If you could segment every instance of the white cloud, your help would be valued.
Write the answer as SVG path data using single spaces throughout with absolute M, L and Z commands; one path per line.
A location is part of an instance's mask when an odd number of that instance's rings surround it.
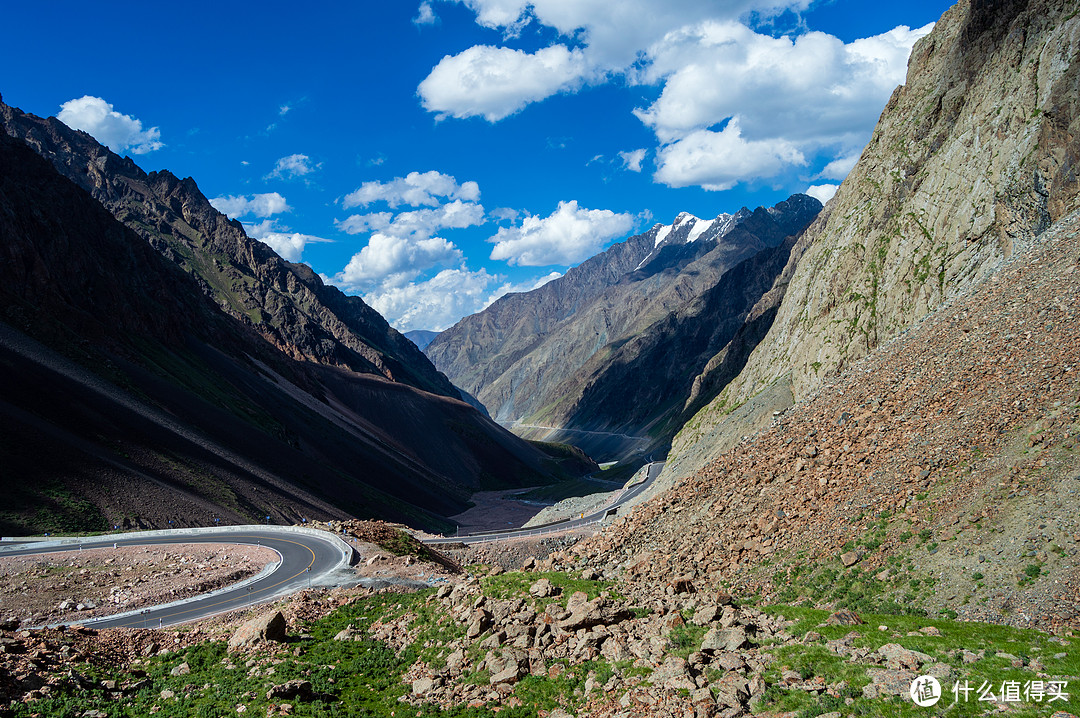
M 499 229 L 498 233 L 488 241 L 495 244 L 489 258 L 496 260 L 504 260 L 513 265 L 531 266 L 570 265 L 585 259 L 601 250 L 608 241 L 626 234 L 635 226 L 635 219 L 632 215 L 615 213 L 609 210 L 592 210 L 579 207 L 576 199 L 568 202 L 560 202 L 555 212 L 545 218 L 531 216 L 524 218 L 520 226 Z
M 379 287 L 396 287 L 403 286 L 424 271 L 437 266 L 444 266 L 461 262 L 464 254 L 453 244 L 442 238 L 436 237 L 413 239 L 375 232 L 369 239 L 367 245 L 352 257 L 344 269 L 335 278 L 335 283 L 355 291 L 364 291 Z
M 489 213 L 492 218 L 502 221 L 512 221 L 522 214 L 520 211 L 516 209 L 504 207 L 499 207 L 494 209 Z
M 490 122 L 498 121 L 524 108 L 527 104 L 547 98 L 559 92 L 575 89 L 594 73 L 581 50 L 555 45 L 530 53 L 513 49 L 482 45 L 472 47 L 456 55 L 443 57 L 417 89 L 425 109 L 445 117 L 466 118 L 480 115 Z
M 794 39 L 761 35 L 736 22 L 709 22 L 671 34 L 649 50 L 651 61 L 642 79 L 665 84 L 662 94 L 650 107 L 636 112 L 664 143 L 738 115 L 746 134 L 752 138 L 783 137 L 791 141 L 838 142 L 868 134 L 893 89 L 904 80 L 907 54 L 915 41 L 930 30 L 931 25 L 914 31 L 902 26 L 877 37 L 846 44 L 822 32 L 809 32 Z
M 647 150 L 643 148 L 631 151 L 620 151 L 618 154 L 623 161 L 623 167 L 630 171 L 639 173 L 642 169 L 642 163 L 646 155 Z
M 813 185 L 807 188 L 804 193 L 818 200 L 823 204 L 833 197 L 838 189 L 840 185 L 830 184 L 821 184 L 817 185 Z
M 532 55 L 504 47 L 477 46 L 443 59 L 418 89 L 425 108 L 444 116 L 463 117 L 482 116 L 492 123 L 555 93 L 621 77 L 625 82 L 659 85 L 660 97 L 634 113 L 657 134 L 658 180 L 676 186 L 729 187 L 738 182 L 773 176 L 826 156 L 838 161 L 823 177 L 836 180 L 846 159 L 859 153 L 893 88 L 904 81 L 907 59 L 914 42 L 933 28 L 900 26 L 882 34 L 848 43 L 820 31 L 777 37 L 756 32 L 744 23 L 743 18 L 769 19 L 788 9 L 798 13 L 808 8 L 811 0 L 627 0 L 617 3 L 594 0 L 458 0 L 473 10 L 479 25 L 501 30 L 507 39 L 517 36 L 527 26 L 551 27 L 563 38 Z M 688 149 L 727 148 L 717 129 L 738 121 L 739 137 L 755 151 L 747 176 L 715 171 L 718 162 Z M 620 153 L 628 170 L 636 165 Z
M 787 165 L 802 165 L 806 163 L 805 156 L 791 143 L 782 139 L 748 141 L 742 137 L 739 122 L 733 118 L 722 131 L 697 130 L 658 151 L 657 159 L 658 168 L 654 176 L 657 181 L 672 187 L 698 185 L 708 190 L 720 191 L 730 189 L 740 181 L 773 176 Z
M 452 325 L 462 317 L 479 311 L 488 305 L 492 284 L 500 280 L 498 276 L 490 274 L 485 270 L 472 271 L 463 266 L 444 269 L 426 280 L 379 288 L 365 294 L 363 298 L 401 332 L 416 329 L 426 329 L 440 331 Z
M 159 149 L 164 146 L 160 139 L 160 131 L 156 126 L 144 130 L 141 121 L 129 115 L 122 114 L 114 110 L 113 105 L 101 98 L 87 95 L 77 99 L 73 99 L 63 103 L 57 117 L 62 122 L 72 128 L 84 131 L 115 152 L 119 153 L 129 150 L 133 154 L 142 154 Z
M 336 228 L 349 234 L 357 234 L 369 232 L 385 230 L 389 225 L 394 215 L 390 212 L 380 212 L 361 215 L 352 215 L 344 220 L 335 221 Z
M 381 231 L 395 236 L 406 237 L 410 236 L 427 237 L 442 229 L 457 229 L 481 225 L 485 220 L 484 208 L 479 204 L 455 200 L 432 209 L 422 209 L 399 213 L 396 216 L 389 212 L 381 212 L 350 216 L 346 219 L 335 223 L 339 229 L 350 234 L 355 234 L 372 231 Z
M 268 245 L 281 257 L 292 262 L 300 262 L 306 244 L 331 242 L 332 240 L 290 231 L 288 227 L 280 227 L 274 219 L 269 219 L 254 223 L 244 223 L 245 232 L 251 237 L 260 240 Z
M 479 185 L 473 181 L 467 181 L 459 184 L 454 177 L 435 171 L 430 171 L 422 173 L 413 171 L 403 178 L 399 177 L 387 182 L 370 181 L 362 183 L 361 187 L 345 196 L 342 204 L 345 209 L 357 206 L 366 206 L 375 202 L 384 201 L 392 208 L 402 205 L 415 206 L 439 206 L 441 202 L 439 197 L 475 202 L 480 196 Z
M 321 163 L 312 163 L 309 156 L 302 154 L 293 154 L 279 159 L 276 163 L 274 169 L 265 177 L 270 178 L 276 177 L 285 179 L 307 175 L 321 168 Z
M 499 298 L 511 292 L 523 292 L 535 289 L 562 275 L 557 271 L 518 283 L 505 282 L 503 277 L 483 269 L 472 271 L 463 264 L 458 267 L 443 269 L 430 278 L 401 284 L 381 286 L 364 293 L 364 299 L 400 331 L 409 331 L 413 329 L 426 329 L 440 331 L 454 324 L 462 317 L 481 311 Z M 329 283 L 340 284 L 336 278 L 323 277 Z
M 233 219 L 250 214 L 260 217 L 268 217 L 275 214 L 292 211 L 284 197 L 276 192 L 245 196 L 221 196 L 210 199 L 210 204 L 216 209 Z
M 592 63 L 602 69 L 617 70 L 632 66 L 639 58 L 639 53 L 668 32 L 710 19 L 736 19 L 752 11 L 767 17 L 786 9 L 800 11 L 809 8 L 810 0 L 622 0 L 615 2 L 600 0 L 461 0 L 477 14 L 477 22 L 483 26 L 502 30 L 507 37 L 514 37 L 527 25 L 534 23 L 555 29 L 563 36 L 575 38 L 585 44 Z
M 539 288 L 559 277 L 563 276 L 564 272 L 552 271 L 548 274 L 516 283 L 504 283 L 494 290 L 490 295 L 483 308 L 485 308 L 500 298 L 511 293 L 525 293 Z
M 417 25 L 432 25 L 439 21 L 435 13 L 430 2 L 426 1 L 420 4 L 418 11 L 418 15 L 411 21 Z
M 859 158 L 859 153 L 854 153 L 849 155 L 837 158 L 827 164 L 819 176 L 824 179 L 843 180 L 854 167 Z

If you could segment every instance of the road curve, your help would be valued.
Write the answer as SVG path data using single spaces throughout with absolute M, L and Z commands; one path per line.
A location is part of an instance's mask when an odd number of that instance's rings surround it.
M 332 535 L 312 530 L 300 531 L 288 527 L 247 526 L 205 530 L 181 529 L 57 541 L 0 544 L 0 557 L 39 554 L 83 549 L 206 543 L 258 545 L 272 549 L 281 557 L 278 563 L 255 578 L 200 596 L 121 615 L 79 622 L 91 628 L 137 627 L 155 628 L 184 623 L 265 602 L 309 586 L 325 583 L 331 574 L 351 560 L 351 548 Z
M 432 538 L 424 539 L 424 543 L 431 545 L 464 543 L 465 544 L 482 543 L 548 534 L 596 524 L 645 491 L 654 481 L 662 469 L 665 462 L 650 462 L 645 480 L 624 490 L 615 502 L 596 512 L 574 519 L 568 519 L 536 527 L 474 533 L 465 536 Z

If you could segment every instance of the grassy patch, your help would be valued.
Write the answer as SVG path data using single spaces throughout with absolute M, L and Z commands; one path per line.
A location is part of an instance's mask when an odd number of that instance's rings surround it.
M 550 571 L 537 573 L 513 572 L 481 578 L 481 586 L 485 596 L 496 599 L 512 599 L 529 596 L 528 590 L 531 585 L 542 578 L 546 578 L 555 586 L 562 590 L 558 596 L 541 599 L 534 599 L 534 605 L 542 608 L 555 601 L 565 605 L 569 596 L 578 591 L 585 592 L 591 600 L 599 596 L 601 591 L 610 590 L 614 584 L 608 581 L 589 581 L 571 576 L 563 572 Z
M 135 717 L 147 716 L 212 718 L 236 714 L 241 705 L 249 715 L 265 716 L 272 703 L 292 702 L 294 715 L 326 717 L 351 716 L 387 717 L 401 714 L 404 707 L 408 716 L 452 716 L 456 718 L 490 718 L 496 714 L 516 718 L 536 717 L 534 708 L 456 707 L 444 712 L 428 706 L 413 710 L 397 700 L 409 690 L 401 676 L 425 652 L 422 644 L 450 634 L 439 632 L 437 610 L 425 602 L 430 591 L 413 594 L 384 594 L 359 600 L 306 627 L 310 636 L 253 656 L 228 653 L 224 642 L 206 642 L 175 654 L 149 659 L 139 667 L 147 671 L 146 682 L 135 694 L 115 702 L 103 690 L 80 691 L 68 685 L 48 697 L 12 708 L 14 717 L 80 715 L 93 708 L 113 717 Z M 348 625 L 364 631 L 375 621 L 409 613 L 425 625 L 416 643 L 397 653 L 388 646 L 376 640 L 334 641 L 333 636 Z M 314 691 L 333 697 L 309 703 L 266 699 L 268 687 L 293 679 L 310 680 Z M 75 668 L 80 674 L 96 680 L 112 678 L 122 682 L 133 680 L 128 674 L 102 672 L 84 664 Z M 191 669 L 189 675 L 171 676 L 170 670 L 185 661 Z M 161 698 L 163 690 L 173 691 L 174 697 Z
M 835 640 L 855 632 L 854 646 L 876 650 L 886 643 L 895 643 L 930 655 L 950 667 L 953 675 L 941 681 L 944 695 L 937 709 L 945 708 L 949 716 L 979 716 L 993 707 L 977 701 L 977 694 L 973 692 L 965 704 L 962 691 L 954 707 L 953 684 L 959 681 L 977 689 L 985 682 L 993 686 L 993 694 L 998 695 L 1003 681 L 1033 681 L 1080 675 L 1080 651 L 1072 638 L 1070 646 L 1064 646 L 1041 632 L 997 625 L 906 616 L 863 614 L 864 626 L 822 626 L 830 612 L 797 606 L 776 605 L 763 608 L 765 612 L 797 621 L 787 632 L 800 638 L 813 629 L 827 640 Z M 845 716 L 926 716 L 928 710 L 894 698 L 890 700 L 862 698 L 861 688 L 870 681 L 863 665 L 852 663 L 834 654 L 821 644 L 781 646 L 772 652 L 777 659 L 766 674 L 766 682 L 775 683 L 783 670 L 796 670 L 805 679 L 820 675 L 830 685 L 845 681 L 852 690 L 842 691 L 840 697 L 852 697 L 855 703 L 832 708 L 836 700 L 829 696 L 814 697 L 801 690 L 791 690 L 773 685 L 766 694 L 765 708 L 780 711 L 798 711 L 799 715 L 816 716 L 823 712 L 838 710 Z M 1022 716 L 1050 715 L 1055 709 L 1076 712 L 1080 706 L 1080 697 L 1071 683 L 1065 691 L 1070 693 L 1070 701 L 1057 701 L 1053 704 L 1030 702 L 1010 703 L 1009 715 Z M 962 663 L 960 650 L 983 654 L 982 658 L 971 664 Z M 941 636 L 923 635 L 919 630 L 928 626 L 936 628 Z M 1013 661 L 1024 663 L 1014 668 Z

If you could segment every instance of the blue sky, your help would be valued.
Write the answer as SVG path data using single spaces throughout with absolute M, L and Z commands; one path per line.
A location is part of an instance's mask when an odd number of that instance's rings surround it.
M 856 160 L 893 88 L 902 81 L 910 47 L 949 6 L 941 1 L 886 3 L 795 0 L 450 0 L 366 1 L 334 4 L 249 3 L 51 3 L 45 15 L 40 6 L 20 2 L 5 10 L 7 66 L 0 74 L 3 101 L 37 115 L 55 115 L 150 169 L 194 177 L 206 196 L 290 260 L 307 262 L 327 280 L 366 299 L 400 329 L 443 329 L 505 292 L 531 288 L 630 234 L 687 211 L 702 217 L 775 203 L 798 191 L 827 198 Z

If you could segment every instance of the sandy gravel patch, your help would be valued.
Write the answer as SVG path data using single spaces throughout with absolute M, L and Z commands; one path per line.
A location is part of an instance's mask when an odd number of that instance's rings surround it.
M 163 547 L 130 547 L 78 550 L 31 556 L 0 557 L 0 616 L 18 618 L 29 625 L 97 618 L 193 596 L 231 584 L 258 573 L 268 564 L 280 560 L 277 553 L 264 547 L 223 544 L 192 544 Z

